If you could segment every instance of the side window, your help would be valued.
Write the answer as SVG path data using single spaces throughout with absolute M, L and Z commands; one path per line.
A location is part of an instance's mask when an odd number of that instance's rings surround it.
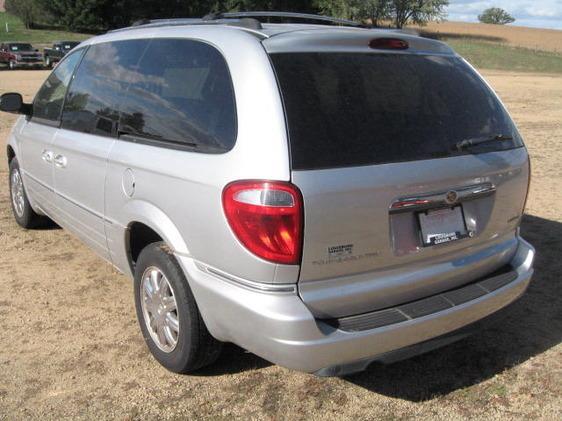
M 47 79 L 37 94 L 34 100 L 32 117 L 52 121 L 58 121 L 60 118 L 65 96 L 73 73 L 81 58 L 84 52 L 84 48 L 74 52 L 66 57 L 56 68 Z
M 210 153 L 223 153 L 233 148 L 236 138 L 236 119 L 235 102 L 231 79 L 226 62 L 217 49 L 202 42 L 184 39 L 152 39 L 138 66 L 140 74 L 133 80 L 126 94 L 122 99 L 121 116 L 119 131 L 153 144 Z
M 88 50 L 77 72 L 71 85 L 65 105 L 62 120 L 62 128 L 85 133 L 107 136 L 116 136 L 119 116 L 119 106 L 129 83 L 138 79 L 137 64 L 149 41 L 145 40 L 128 40 L 92 45 Z

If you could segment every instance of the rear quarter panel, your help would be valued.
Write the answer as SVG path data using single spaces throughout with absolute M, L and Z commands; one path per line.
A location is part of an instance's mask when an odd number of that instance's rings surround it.
M 110 155 L 106 185 L 106 214 L 109 221 L 107 228 L 108 239 L 114 263 L 128 272 L 125 240 L 127 226 L 138 218 L 143 218 L 149 226 L 172 240 L 180 233 L 182 241 L 176 240 L 170 245 L 178 253 L 192 257 L 200 262 L 244 279 L 261 282 L 297 282 L 298 266 L 284 267 L 261 260 L 250 253 L 235 238 L 225 218 L 222 207 L 222 191 L 225 185 L 235 180 L 248 179 L 267 179 L 288 181 L 290 176 L 288 151 L 283 110 L 275 78 L 267 55 L 256 37 L 236 29 L 193 27 L 189 28 L 164 28 L 154 32 L 152 37 L 187 38 L 205 41 L 219 50 L 226 59 L 234 85 L 238 132 L 236 144 L 230 152 L 215 155 L 166 149 L 124 141 L 116 142 Z M 136 186 L 134 195 L 131 199 L 123 192 L 123 176 L 128 169 L 133 171 Z M 100 38 L 96 42 L 110 41 L 124 36 L 118 33 Z

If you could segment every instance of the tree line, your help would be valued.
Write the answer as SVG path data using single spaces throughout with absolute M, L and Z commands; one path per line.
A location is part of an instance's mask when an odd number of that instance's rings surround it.
M 448 0 L 169 0 L 165 1 L 161 0 L 6 0 L 6 11 L 20 17 L 28 28 L 47 25 L 72 31 L 92 32 L 93 33 L 126 26 L 138 20 L 152 18 L 200 17 L 210 13 L 234 11 L 287 11 L 309 13 L 319 13 L 345 19 L 351 19 L 378 26 L 382 24 L 391 24 L 399 29 L 409 22 L 423 24 L 428 21 L 444 17 Z

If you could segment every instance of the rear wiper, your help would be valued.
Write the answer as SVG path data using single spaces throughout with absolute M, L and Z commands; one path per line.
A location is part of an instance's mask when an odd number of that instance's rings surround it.
M 456 143 L 456 147 L 459 152 L 470 147 L 486 143 L 498 141 L 506 141 L 513 140 L 513 137 L 509 135 L 498 134 L 493 136 L 475 138 L 471 138 L 460 141 Z

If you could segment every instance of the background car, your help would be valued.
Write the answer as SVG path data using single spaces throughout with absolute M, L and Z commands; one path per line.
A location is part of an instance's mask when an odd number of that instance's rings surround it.
M 43 67 L 43 55 L 29 43 L 12 42 L 14 43 L 5 43 L 0 45 L 0 63 L 6 64 L 11 70 L 23 67 Z
M 53 67 L 53 65 L 60 61 L 65 55 L 78 45 L 80 44 L 80 42 L 74 41 L 55 41 L 51 48 L 45 48 L 43 52 L 44 62 L 45 66 L 49 68 Z

